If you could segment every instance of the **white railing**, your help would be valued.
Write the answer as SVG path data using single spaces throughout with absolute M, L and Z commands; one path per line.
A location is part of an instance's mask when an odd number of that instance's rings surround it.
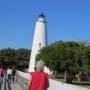
M 78 86 L 64 83 L 60 82 L 50 79 L 49 82 L 50 82 L 50 86 L 49 86 L 48 90 L 90 90 L 90 89 L 82 87 L 83 86 Z M 18 82 L 21 87 L 22 85 L 23 90 L 28 90 L 28 86 L 26 85 L 28 85 L 29 75 L 28 73 L 20 72 L 22 71 L 17 71 L 16 78 L 17 84 Z
M 21 86 L 23 90 L 28 90 L 28 85 L 27 87 L 28 83 L 29 77 L 28 79 L 29 75 L 30 74 L 22 72 L 18 71 L 17 70 L 16 77 L 16 82 Z

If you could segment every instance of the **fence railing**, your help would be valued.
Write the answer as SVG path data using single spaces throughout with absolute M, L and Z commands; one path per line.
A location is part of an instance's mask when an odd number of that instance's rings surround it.
M 16 76 L 16 82 L 21 86 L 23 90 L 28 90 L 28 80 L 29 74 L 28 73 L 24 73 L 19 71 L 17 71 Z

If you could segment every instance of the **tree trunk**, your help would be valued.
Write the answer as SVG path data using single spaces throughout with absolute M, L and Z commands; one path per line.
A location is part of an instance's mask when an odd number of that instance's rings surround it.
M 68 83 L 72 83 L 73 78 L 72 74 L 71 74 L 66 71 L 65 70 L 64 81 L 64 82 Z
M 67 71 L 65 71 L 64 78 L 64 82 L 66 82 L 67 84 L 68 80 L 68 75 Z

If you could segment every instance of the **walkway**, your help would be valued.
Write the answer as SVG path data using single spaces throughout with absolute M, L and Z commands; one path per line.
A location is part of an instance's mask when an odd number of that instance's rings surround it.
M 11 84 L 6 81 L 5 82 L 5 78 L 1 89 L 2 90 L 27 90 L 27 87 L 29 75 L 28 73 L 25 73 L 18 71 L 17 70 L 16 81 L 15 83 L 11 83 Z M 73 85 L 69 84 L 63 83 L 53 80 L 50 79 L 49 82 L 50 80 L 50 88 L 49 86 L 48 90 L 90 90 L 90 89 L 82 87 L 82 86 Z M 20 87 L 19 85 L 20 83 Z M 17 83 L 16 84 L 16 82 L 17 82 Z
M 82 86 L 73 85 L 60 82 L 50 79 L 49 82 L 50 80 L 50 85 L 48 89 L 49 90 L 90 90 L 90 89 L 82 87 Z M 26 90 L 28 89 L 26 87 L 27 87 L 28 77 L 29 79 L 29 74 L 27 73 L 22 72 L 18 71 L 17 70 L 18 76 L 18 81 L 23 88 L 25 87 L 25 88 L 27 89 L 23 89 Z
M 63 84 L 56 81 L 50 80 L 50 88 L 47 90 L 89 90 L 89 89 L 81 87 L 73 86 L 69 84 L 64 84 L 66 83 Z M 6 87 L 5 89 L 4 86 L 5 83 L 4 83 L 1 90 L 23 90 L 18 84 L 14 83 L 10 84 L 6 83 Z
M 8 80 L 7 82 L 4 78 L 3 83 L 1 90 L 22 90 L 22 88 L 16 83 L 14 82 L 10 83 L 12 84 L 8 83 Z
M 82 86 L 73 85 L 60 82 L 53 80 L 50 79 L 50 86 L 48 90 L 90 90 L 90 89 L 82 87 Z

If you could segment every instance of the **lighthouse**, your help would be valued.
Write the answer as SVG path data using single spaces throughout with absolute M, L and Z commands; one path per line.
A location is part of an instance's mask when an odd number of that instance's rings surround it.
M 35 64 L 35 60 L 36 56 L 41 48 L 44 47 L 46 47 L 47 43 L 47 22 L 45 18 L 45 16 L 42 12 L 38 17 L 38 20 L 37 18 L 35 29 L 33 41 L 31 54 L 29 66 L 29 72 L 33 72 L 34 70 Z

